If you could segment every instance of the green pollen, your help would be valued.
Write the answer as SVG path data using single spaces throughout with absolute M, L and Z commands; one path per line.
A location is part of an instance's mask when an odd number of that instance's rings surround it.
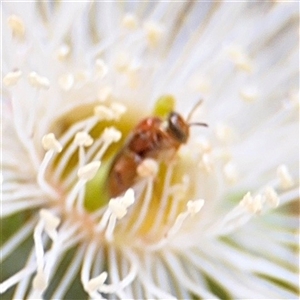
M 96 175 L 92 180 L 88 181 L 86 185 L 85 200 L 84 205 L 87 211 L 92 212 L 96 210 L 101 207 L 105 206 L 108 202 L 110 198 L 109 195 L 107 187 L 107 181 L 109 174 L 112 159 L 104 161 L 103 161 L 100 168 Z
M 176 102 L 175 98 L 171 95 L 164 95 L 160 97 L 159 97 L 155 104 L 153 111 L 153 114 L 156 116 L 165 118 L 170 112 L 174 111 Z

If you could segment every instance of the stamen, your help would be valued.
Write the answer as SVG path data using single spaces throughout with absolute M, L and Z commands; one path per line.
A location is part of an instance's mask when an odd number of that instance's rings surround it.
M 152 22 L 148 22 L 144 24 L 144 29 L 146 33 L 148 42 L 151 47 L 157 47 L 162 38 L 164 31 L 163 27 L 160 24 Z
M 74 75 L 71 73 L 67 73 L 60 76 L 59 75 L 58 82 L 59 85 L 64 91 L 68 91 L 73 87 L 75 79 L 74 80 Z
M 246 87 L 242 89 L 241 88 L 240 95 L 244 101 L 249 102 L 253 102 L 257 99 L 258 95 L 258 91 L 256 87 Z
M 41 206 L 45 205 L 45 199 L 42 197 L 35 199 L 26 198 L 28 199 L 19 200 L 11 202 L 7 201 L 1 205 L 1 217 L 7 217 L 22 211 L 27 210 L 34 209 Z
M 47 283 L 44 276 L 44 250 L 43 245 L 42 236 L 44 229 L 44 221 L 41 217 L 40 220 L 35 228 L 34 233 L 35 252 L 36 256 L 37 269 L 37 273 L 33 281 L 33 285 L 34 289 L 39 290 L 44 290 L 44 289 L 47 285 Z
M 60 219 L 54 215 L 49 210 L 43 209 L 40 212 L 40 218 L 44 220 L 44 229 L 45 231 L 52 240 L 52 241 L 56 240 L 57 236 L 57 228 L 60 223 Z
M 66 166 L 70 160 L 75 151 L 77 151 L 77 146 L 72 142 L 69 147 L 70 139 L 74 139 L 74 134 L 75 136 L 78 131 L 78 130 L 85 129 L 83 130 L 88 131 L 93 127 L 94 127 L 98 120 L 94 117 L 90 117 L 87 121 L 80 122 L 77 126 L 71 127 L 71 128 L 61 139 L 61 143 L 67 147 L 59 161 L 52 175 L 54 175 L 52 177 L 58 182 L 61 178 Z M 70 179 L 72 181 L 76 175 L 76 171 L 72 172 L 71 172 L 69 176 L 65 179 L 64 184 L 65 184 L 69 183 Z
M 3 84 L 6 86 L 11 86 L 16 85 L 21 77 L 22 73 L 20 70 L 15 70 L 17 71 L 13 71 L 6 74 L 3 79 Z
M 237 206 L 236 206 L 219 222 L 212 227 L 210 234 L 217 236 L 227 234 L 246 223 L 250 220 L 253 215 L 261 213 L 263 204 L 265 200 L 263 196 L 259 194 L 253 198 L 249 191 L 242 199 Z
M 153 159 L 145 159 L 138 165 L 137 170 L 138 175 L 142 177 L 150 177 L 154 178 L 157 175 L 159 167 L 157 162 Z
M 182 227 L 184 222 L 189 216 L 192 217 L 199 213 L 202 208 L 204 204 L 204 200 L 202 199 L 196 199 L 198 200 L 194 200 L 188 201 L 188 202 L 186 206 L 186 211 L 183 212 L 178 215 L 175 221 L 175 222 L 167 232 L 164 238 L 162 239 L 156 244 L 147 247 L 152 250 L 156 250 L 161 248 L 167 243 L 169 239 L 176 235 L 176 234 Z
M 58 153 L 62 151 L 62 147 L 60 143 L 56 140 L 55 136 L 53 133 L 49 133 L 42 138 L 42 144 L 43 148 L 47 151 L 45 154 L 44 158 L 39 168 L 37 178 L 38 183 L 42 189 L 46 192 L 54 199 L 58 199 L 58 193 L 53 188 L 45 179 L 45 173 L 48 166 L 51 160 L 55 153 Z
M 96 63 L 96 76 L 101 79 L 103 79 L 105 77 L 108 72 L 108 68 L 102 59 L 97 59 L 95 65 Z
M 116 221 L 121 219 L 124 218 L 127 213 L 128 207 L 132 205 L 134 203 L 135 199 L 134 193 L 133 189 L 128 189 L 122 197 L 112 198 L 109 202 L 108 207 L 104 213 L 101 220 L 96 228 L 96 231 L 102 231 L 105 227 L 107 224 L 107 230 L 106 228 L 105 236 L 108 241 L 111 241 L 113 238 L 113 232 L 115 228 L 116 222 Z
M 235 133 L 232 127 L 228 126 L 227 124 L 223 124 L 219 123 L 219 125 L 218 123 L 215 129 L 216 135 L 216 136 L 221 142 L 225 142 L 226 143 L 230 142 L 234 139 L 235 135 Z
M 231 162 L 227 162 L 223 168 L 223 172 L 225 176 L 225 178 L 229 184 L 234 184 L 236 183 L 238 178 L 238 174 L 237 169 L 235 164 Z
M 209 153 L 204 153 L 202 156 L 201 161 L 199 163 L 199 167 L 200 167 L 206 171 L 207 173 L 211 173 L 213 170 L 214 166 L 214 162 L 211 154 Z
M 84 184 L 79 191 L 78 193 L 77 202 L 77 207 L 76 205 L 77 210 L 79 213 L 83 213 L 84 211 L 84 203 L 86 190 L 86 186 Z
M 138 71 L 140 70 L 140 66 L 139 65 L 135 66 L 133 63 L 129 68 L 127 72 L 128 82 L 128 86 L 132 89 L 136 89 L 138 87 L 140 78 L 139 79 Z
M 93 179 L 97 172 L 101 164 L 101 162 L 99 161 L 94 161 L 88 164 L 87 164 L 79 169 L 77 174 L 80 180 L 88 181 L 92 179 Z
M 88 289 L 88 284 L 90 280 L 90 275 L 92 264 L 95 258 L 96 248 L 97 250 L 97 244 L 94 242 L 89 244 L 86 250 L 85 255 L 83 260 L 83 264 L 81 270 L 81 281 L 84 288 L 88 293 L 91 298 L 95 298 L 96 299 L 100 298 L 101 300 L 101 295 L 96 292 L 96 291 Z
M 41 293 L 47 288 L 48 284 L 47 279 L 43 271 L 38 271 L 33 280 L 32 284 L 34 289 L 39 292 Z
M 63 226 L 60 231 L 58 238 L 53 241 L 51 247 L 47 252 L 44 258 L 44 267 L 42 268 L 38 265 L 37 269 L 37 273 L 33 281 L 33 285 L 34 291 L 27 297 L 35 299 L 41 297 L 44 292 L 48 286 L 48 283 L 50 279 L 50 275 L 52 272 L 56 262 L 65 252 L 76 244 L 82 238 L 82 234 L 77 234 L 78 227 L 76 223 L 75 225 L 71 227 L 67 225 Z
M 135 15 L 131 14 L 126 14 L 123 19 L 122 22 L 122 26 L 128 29 L 132 30 L 136 29 L 138 25 L 138 21 Z
M 117 141 L 118 135 L 122 133 L 118 131 L 113 127 L 107 127 L 102 134 L 100 138 L 98 138 L 95 142 L 89 149 L 87 155 L 87 159 L 89 159 L 93 157 L 94 160 L 100 160 L 107 149 L 114 140 L 108 139 L 107 138 L 110 134 L 111 132 L 114 136 L 115 133 L 113 132 L 115 131 L 120 133 L 116 133 L 116 138 L 115 141 Z M 95 152 L 95 151 L 98 151 L 96 155 Z M 102 147 L 99 149 L 100 145 Z
M 78 221 L 72 224 L 69 223 L 71 222 L 66 222 L 61 226 L 60 230 L 60 234 L 58 236 L 59 240 L 56 240 L 54 246 L 50 249 L 52 252 L 52 256 L 55 260 L 57 258 L 55 251 L 60 251 L 61 253 L 71 248 L 84 238 L 85 235 L 84 232 L 79 232 L 79 229 L 81 225 Z
M 127 208 L 133 204 L 135 200 L 134 190 L 131 188 L 127 190 L 124 195 L 121 199 L 122 200 L 120 200 L 123 205 Z
M 118 72 L 123 73 L 127 71 L 130 65 L 130 61 L 129 57 L 126 53 L 122 52 L 120 52 L 117 56 L 115 62 L 115 67 Z
M 117 142 L 120 140 L 122 133 L 113 127 L 106 127 L 101 137 L 102 141 L 104 141 L 104 143 L 99 151 L 95 157 L 95 160 L 100 160 L 104 154 L 105 152 L 111 144 L 111 143 L 116 142 Z
M 190 179 L 188 175 L 186 174 L 184 174 L 180 183 L 172 185 L 170 189 L 170 195 L 175 196 L 175 194 L 180 196 L 178 197 L 181 198 L 185 197 L 186 193 L 187 193 L 190 181 Z
M 264 199 L 262 195 L 259 194 L 255 196 L 253 200 L 253 203 L 251 208 L 249 207 L 252 212 L 256 214 L 260 214 L 262 210 Z
M 115 119 L 115 115 L 114 111 L 106 106 L 102 105 L 98 105 L 94 107 L 94 115 L 100 120 L 98 121 L 107 120 L 111 120 Z
M 210 142 L 210 141 L 207 140 L 207 139 L 203 139 L 197 142 L 197 147 L 200 147 L 201 152 L 204 153 L 208 153 L 212 150 L 212 146 Z
M 52 246 L 46 255 L 44 255 L 44 248 L 42 238 L 43 232 L 50 233 L 50 238 L 55 237 L 55 242 L 56 240 L 57 233 L 53 234 L 53 230 L 58 226 L 59 221 L 50 211 L 42 210 L 40 214 L 40 219 L 35 227 L 34 232 L 35 254 L 36 258 L 34 262 L 34 253 L 31 254 L 25 267 L 4 282 L 0 284 L 0 293 L 4 293 L 10 287 L 19 282 L 16 292 L 17 295 L 24 295 L 28 287 L 30 276 L 35 270 L 37 273 L 33 280 L 33 287 L 34 291 L 26 297 L 35 299 L 40 298 L 42 294 L 48 285 L 48 280 L 50 272 L 56 259 L 67 249 L 74 246 L 74 243 L 78 243 L 78 233 L 75 238 L 71 239 L 70 236 L 74 235 L 76 228 L 74 227 L 63 235 L 65 239 L 60 243 L 52 243 Z M 20 299 L 20 297 L 13 297 L 16 299 Z M 62 253 L 58 253 L 59 250 Z
M 35 72 L 31 72 L 28 77 L 29 83 L 34 87 L 38 89 L 49 89 L 50 85 L 50 82 L 48 78 L 39 75 Z
M 59 160 L 52 174 L 52 178 L 57 182 L 61 182 L 62 176 L 64 172 L 66 167 L 77 149 L 77 146 L 73 143 L 74 137 L 78 131 L 84 130 L 82 131 L 88 132 L 97 124 L 99 120 L 94 116 L 85 119 L 73 125 L 64 133 L 60 139 L 61 144 L 66 148 Z M 63 186 L 67 186 L 73 182 L 76 178 L 76 171 L 74 168 L 67 176 L 63 178 Z M 88 160 L 88 157 L 85 158 Z
M 204 204 L 204 200 L 202 199 L 197 199 L 199 200 L 189 201 L 188 200 L 187 207 L 187 208 L 185 212 L 181 213 L 178 215 L 174 224 L 167 233 L 165 238 L 169 238 L 173 236 L 179 231 L 187 217 L 196 215 L 200 211 Z
M 160 299 L 177 300 L 176 298 L 158 286 L 158 284 L 153 283 L 153 282 L 147 271 L 151 269 L 152 265 L 151 255 L 147 255 L 145 259 L 145 267 L 139 268 L 139 279 L 144 289 L 146 294 L 151 293 L 150 295 L 152 295 L 155 297 L 149 297 L 149 299 L 151 298 Z M 139 264 L 138 260 L 135 255 L 131 252 L 127 252 L 127 254 L 131 256 L 130 257 L 131 261 L 137 265 Z
M 71 51 L 71 50 L 70 46 L 66 44 L 62 44 L 64 45 L 61 45 L 57 52 L 57 58 L 62 61 L 64 61 L 69 55 Z
M 133 262 L 131 262 L 131 267 L 127 276 L 120 281 L 113 284 L 108 284 L 110 285 L 104 284 L 100 285 L 98 289 L 101 292 L 107 294 L 117 293 L 120 291 L 121 291 L 129 285 L 130 285 L 135 278 L 137 274 L 137 265 Z
M 15 15 L 10 15 L 8 19 L 8 24 L 12 31 L 13 35 L 14 36 L 18 38 L 23 38 L 25 35 L 25 26 L 23 20 L 19 17 Z
M 83 167 L 86 160 L 84 147 L 88 147 L 93 144 L 93 140 L 91 137 L 87 132 L 83 131 L 76 133 L 73 143 L 74 143 L 74 145 L 79 147 L 79 161 L 78 166 L 79 164 L 79 169 L 78 174 L 81 174 L 82 168 Z M 84 202 L 85 189 L 85 185 L 81 185 L 81 189 L 78 191 L 77 204 L 77 210 L 82 213 L 83 212 Z M 95 165 L 96 173 L 100 165 L 98 166 L 97 162 L 96 161 L 96 167 Z M 83 172 L 86 172 L 88 170 L 83 169 Z M 94 177 L 93 174 L 91 174 L 92 178 Z M 88 169 L 93 167 L 89 166 Z
M 102 289 L 101 288 L 106 280 L 108 276 L 107 272 L 103 272 L 98 276 L 89 280 L 85 287 L 86 291 L 89 293 L 93 293 L 100 289 Z
M 109 262 L 110 280 L 112 284 L 104 284 L 99 291 L 106 294 L 111 293 L 115 293 L 118 298 L 123 299 L 129 299 L 130 297 L 123 291 L 135 278 L 137 274 L 137 267 L 136 263 L 131 260 L 130 256 L 129 251 L 124 251 L 123 250 L 124 254 L 122 258 L 122 262 L 119 263 L 117 259 L 115 246 L 110 246 L 108 250 L 108 256 Z M 124 265 L 124 261 L 128 259 L 130 264 L 130 269 L 128 274 L 120 281 L 121 272 L 119 272 L 119 265 Z M 128 257 L 127 259 L 124 257 Z
M 109 209 L 110 209 L 112 214 L 119 220 L 123 218 L 127 213 L 127 210 L 125 206 L 121 204 L 117 198 L 113 199 L 112 198 L 109 202 Z
M 83 130 L 87 132 L 89 132 L 99 121 L 94 115 L 83 120 L 71 125 L 71 127 L 61 136 L 60 140 L 62 144 L 64 147 L 68 145 L 70 142 L 70 141 L 74 139 L 74 135 L 78 132 Z
M 76 133 L 74 140 L 74 144 L 78 146 L 78 147 L 82 146 L 87 147 L 92 145 L 93 144 L 93 140 L 91 136 L 86 132 L 85 131 L 81 131 L 81 132 Z
M 28 120 L 28 122 L 26 130 L 28 133 L 28 137 L 31 138 L 34 134 L 35 129 L 36 115 L 39 110 L 39 101 L 40 88 L 44 88 L 49 89 L 46 87 L 47 83 L 46 82 L 48 79 L 40 77 L 36 77 L 37 81 L 34 85 L 36 88 L 35 95 L 32 99 L 31 102 L 32 106 L 30 112 Z M 30 79 L 30 74 L 29 77 Z
M 75 80 L 75 84 L 79 87 L 83 87 L 82 86 L 87 83 L 90 78 L 90 72 L 87 70 L 81 69 L 83 70 L 79 70 L 75 72 L 74 76 Z
M 128 58 L 128 62 L 124 62 L 123 65 L 120 62 L 119 65 L 119 72 L 126 74 L 128 82 L 128 86 L 132 89 L 138 88 L 136 87 L 138 86 L 140 79 L 138 73 L 138 72 L 141 68 L 141 66 L 139 62 L 132 60 L 134 61 L 130 61 Z
M 184 175 L 182 179 L 182 182 L 178 184 L 172 186 L 171 189 L 172 200 L 172 204 L 167 220 L 167 226 L 171 226 L 171 224 L 173 224 L 176 218 L 176 216 L 178 212 L 178 206 L 181 200 L 182 201 L 184 199 L 189 187 L 189 177 L 186 175 Z
M 183 264 L 182 264 L 175 253 L 171 251 L 164 251 L 162 255 L 163 259 L 166 264 L 166 266 L 171 274 L 180 274 L 180 278 L 178 277 L 174 278 L 173 284 L 174 286 L 181 285 L 187 289 L 191 294 L 197 295 L 196 298 L 205 299 L 216 299 L 216 295 L 211 292 L 210 293 L 206 287 L 206 284 L 203 277 L 199 273 L 198 268 L 188 268 Z M 190 259 L 191 254 L 186 252 L 190 251 L 188 250 L 184 252 L 187 254 L 189 259 Z M 195 265 L 194 263 L 189 265 Z M 212 276 L 216 276 L 213 273 Z M 186 296 L 182 298 L 187 298 Z
M 35 245 L 36 251 L 37 263 L 38 267 L 43 265 L 42 260 L 44 255 L 42 239 L 42 233 L 45 231 L 48 235 L 53 241 L 56 240 L 57 232 L 57 228 L 60 222 L 60 219 L 54 215 L 51 211 L 44 209 L 43 208 L 40 212 L 40 219 L 36 227 L 35 226 L 34 235 Z
M 182 225 L 185 219 L 186 219 L 188 215 L 187 213 L 183 213 L 179 215 L 178 216 L 174 224 L 168 232 L 167 238 L 168 236 L 168 238 L 175 235 L 178 232 Z
M 167 169 L 167 170 L 164 181 L 164 185 L 160 203 L 157 214 L 152 225 L 152 227 L 149 234 L 156 235 L 159 228 L 164 219 L 167 208 L 169 195 L 170 187 L 171 180 L 175 165 L 173 162 Z
M 113 233 L 116 225 L 117 217 L 115 214 L 111 214 L 111 215 L 108 222 L 107 228 L 105 232 L 105 237 L 107 241 L 107 242 L 111 242 L 113 239 Z
M 210 78 L 206 77 L 205 77 L 202 75 L 195 75 L 189 82 L 189 86 L 192 90 L 196 90 L 196 91 L 201 93 L 202 94 L 207 94 L 211 92 L 212 86 Z
M 197 86 L 200 93 L 206 94 L 210 93 L 210 92 L 212 89 L 212 84 L 210 79 L 206 77 L 202 77 L 198 82 L 198 85 Z
M 233 45 L 228 48 L 228 53 L 231 59 L 239 69 L 250 73 L 254 70 L 254 66 L 249 57 L 241 47 Z
M 46 151 L 50 151 L 56 152 L 58 153 L 62 151 L 62 147 L 60 143 L 58 141 L 53 133 L 50 133 L 46 135 L 42 138 L 42 143 L 43 147 Z
M 121 219 L 124 218 L 127 213 L 127 211 L 128 207 L 132 205 L 135 201 L 133 189 L 128 189 L 125 193 L 123 197 L 119 197 L 111 199 L 109 203 L 108 209 L 111 211 L 111 215 L 109 219 L 108 225 L 105 234 L 107 241 L 112 241 L 113 237 L 113 232 L 115 228 L 116 222 L 116 221 Z
M 96 232 L 100 232 L 107 226 L 109 219 L 111 215 L 111 213 L 110 209 L 106 209 L 102 216 L 101 220 L 97 226 L 96 227 Z
M 81 193 L 80 195 L 82 189 L 89 180 L 93 179 L 97 172 L 102 162 L 98 161 L 94 161 L 88 164 L 87 164 L 79 169 L 77 173 L 79 179 L 69 194 L 65 202 L 67 211 L 70 211 L 77 197 L 81 195 Z M 77 207 L 79 211 L 83 211 L 83 206 L 82 197 L 83 196 L 79 197 L 79 201 Z
M 124 105 L 120 103 L 116 102 L 112 102 L 110 106 L 110 107 L 114 113 L 114 117 L 117 121 L 127 110 L 127 107 Z
M 106 101 L 111 97 L 112 93 L 112 88 L 109 86 L 105 86 L 101 88 L 100 88 L 97 95 L 97 100 L 100 102 L 104 102 Z
M 279 203 L 279 198 L 277 194 L 273 188 L 269 186 L 270 187 L 266 187 L 264 194 L 266 201 L 270 206 L 274 208 L 278 207 Z
M 291 175 L 288 170 L 287 166 L 283 164 L 277 168 L 277 175 L 280 182 L 280 185 L 282 189 L 287 189 L 291 188 L 294 184 L 294 181 Z
M 143 203 L 140 211 L 139 211 L 137 219 L 136 219 L 131 228 L 129 228 L 129 233 L 126 228 L 126 233 L 130 236 L 132 236 L 137 232 L 139 228 L 145 220 L 146 217 L 148 212 L 149 206 L 151 202 L 151 199 L 153 195 L 153 184 L 154 176 L 153 178 L 152 176 L 148 178 L 146 188 L 146 192 L 144 197 L 143 198 Z
M 300 103 L 299 92 L 298 88 L 291 90 L 289 93 L 288 99 L 284 102 L 284 107 L 289 108 L 294 108 L 298 110 L 299 110 L 300 106 Z
M 259 214 L 261 212 L 262 208 L 263 199 L 261 195 L 258 195 L 253 198 L 250 193 L 249 191 L 243 198 L 239 204 L 251 213 L 255 214 Z
M 204 200 L 202 199 L 197 199 L 199 200 L 188 201 L 187 206 L 187 210 L 190 215 L 193 216 L 199 212 L 203 206 L 204 204 Z

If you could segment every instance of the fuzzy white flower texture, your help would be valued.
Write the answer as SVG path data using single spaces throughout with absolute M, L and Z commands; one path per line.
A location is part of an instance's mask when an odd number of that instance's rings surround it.
M 2 266 L 0 292 L 3 299 L 295 299 L 298 294 L 298 247 L 299 189 L 298 166 L 299 142 L 298 55 L 298 4 L 294 2 L 210 2 L 184 1 L 178 2 L 152 1 L 92 2 L 37 1 L 33 2 L 7 2 L 2 4 L 3 84 L 2 115 L 2 155 L 1 252 Z M 171 110 L 177 111 L 188 123 L 205 122 L 209 127 L 189 126 L 188 142 L 183 144 L 166 159 L 147 157 L 135 168 L 121 167 L 121 175 L 134 177 L 126 190 L 117 194 L 109 190 L 114 157 L 124 157 L 129 166 L 133 162 L 126 153 L 126 139 L 142 119 L 156 115 L 160 121 Z M 159 131 L 167 130 L 163 121 Z

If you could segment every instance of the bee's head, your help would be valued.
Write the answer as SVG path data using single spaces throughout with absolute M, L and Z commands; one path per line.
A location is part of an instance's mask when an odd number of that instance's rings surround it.
M 187 142 L 189 135 L 189 127 L 192 126 L 204 126 L 208 127 L 206 123 L 197 123 L 199 122 L 187 123 L 185 120 L 181 115 L 176 112 L 171 112 L 168 117 L 167 120 L 167 129 L 168 131 L 178 142 L 183 144 Z
M 188 139 L 189 135 L 189 125 L 179 114 L 175 112 L 171 112 L 168 117 L 167 120 L 168 127 L 168 131 L 178 142 L 182 143 L 186 143 Z

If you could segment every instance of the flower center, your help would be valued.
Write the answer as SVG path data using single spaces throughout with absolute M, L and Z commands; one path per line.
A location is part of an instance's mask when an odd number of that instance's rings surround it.
M 105 238 L 116 243 L 128 243 L 132 244 L 132 240 L 145 244 L 154 244 L 166 238 L 170 231 L 175 230 L 189 214 L 188 201 L 193 198 L 196 193 L 196 184 L 192 179 L 196 177 L 199 167 L 188 145 L 178 149 L 174 147 L 174 155 L 164 161 L 145 156 L 142 161 L 130 168 L 125 165 L 118 170 L 125 179 L 135 173 L 134 179 L 129 182 L 128 188 L 134 188 L 134 200 L 127 202 L 127 192 L 115 198 L 111 198 L 109 187 L 109 182 L 111 174 L 115 167 L 113 163 L 116 157 L 124 156 L 127 150 L 126 141 L 141 119 L 141 115 L 147 115 L 131 107 L 126 107 L 116 102 L 112 102 L 94 106 L 90 105 L 73 109 L 72 111 L 56 120 L 52 129 L 55 135 L 62 145 L 62 149 L 52 161 L 45 176 L 48 182 L 59 189 L 62 195 L 59 205 L 68 217 L 73 216 L 85 231 L 99 236 L 99 240 Z M 172 110 L 174 105 L 172 97 L 166 96 L 159 99 L 153 113 L 163 120 L 166 112 Z M 144 140 L 151 145 L 152 141 Z

